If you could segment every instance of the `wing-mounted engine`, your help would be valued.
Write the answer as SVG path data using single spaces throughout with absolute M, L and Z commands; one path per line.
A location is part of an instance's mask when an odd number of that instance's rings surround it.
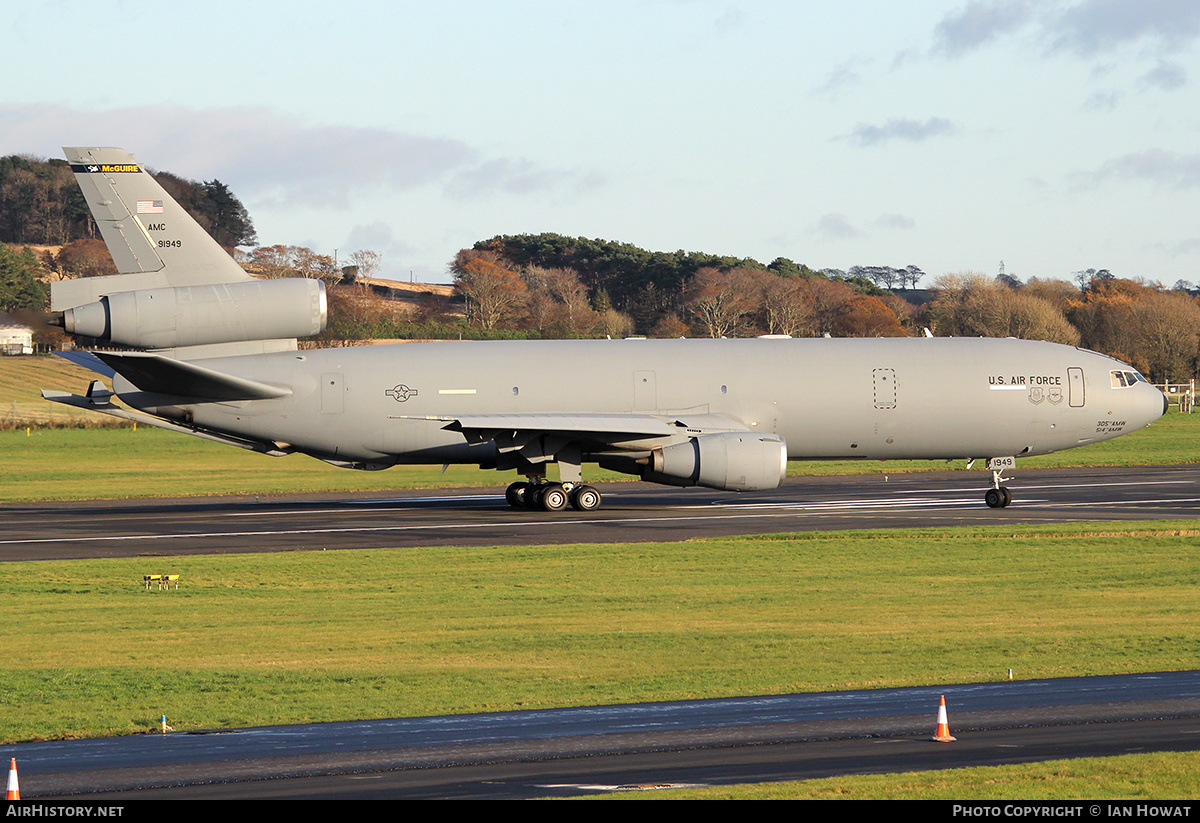
M 703 434 L 683 442 L 654 449 L 641 476 L 643 480 L 667 485 L 686 486 L 702 486 L 721 490 L 752 491 L 778 488 L 786 475 L 787 449 L 783 439 L 777 436 L 734 431 Z

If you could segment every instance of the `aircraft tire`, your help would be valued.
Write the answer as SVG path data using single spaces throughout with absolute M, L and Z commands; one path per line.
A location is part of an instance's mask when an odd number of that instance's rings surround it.
M 1007 487 L 1001 486 L 1000 489 L 1002 496 L 1001 507 L 1007 507 L 1011 503 L 1012 497 L 1011 491 Z
M 513 508 L 524 508 L 526 505 L 525 499 L 529 489 L 528 483 L 518 481 L 510 484 L 506 490 L 505 495 L 506 502 Z
M 564 488 L 558 484 L 549 484 L 539 492 L 539 508 L 552 512 L 561 511 L 567 507 L 568 503 L 568 494 Z
M 988 490 L 985 494 L 985 502 L 989 508 L 999 508 L 1005 506 L 1005 497 L 1000 489 L 993 488 Z
M 570 495 L 570 500 L 572 507 L 579 511 L 593 511 L 599 507 L 601 503 L 601 494 L 594 488 L 590 486 L 584 485 L 575 488 Z

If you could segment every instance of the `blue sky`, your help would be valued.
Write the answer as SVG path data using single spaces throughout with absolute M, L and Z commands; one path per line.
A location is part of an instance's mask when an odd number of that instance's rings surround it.
M 682 249 L 845 269 L 855 265 L 920 266 L 929 276 L 968 271 L 996 274 L 1001 260 L 1014 277 L 1063 277 L 1088 267 L 1161 282 L 1200 281 L 1200 226 L 1193 211 L 1200 189 L 1200 4 L 1190 0 L 909 1 L 655 0 L 459 2 L 139 2 L 51 0 L 6 10 L 7 36 L 0 54 L 0 152 L 60 156 L 63 145 L 118 145 L 147 165 L 197 180 L 224 180 L 249 208 L 262 244 L 296 244 L 341 258 L 362 247 L 382 252 L 385 276 L 447 283 L 446 267 L 457 250 L 497 234 L 553 232 L 628 242 L 655 251 Z

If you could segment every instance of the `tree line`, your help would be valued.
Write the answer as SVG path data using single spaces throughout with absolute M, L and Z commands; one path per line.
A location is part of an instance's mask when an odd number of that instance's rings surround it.
M 1200 301 L 1182 280 L 1171 290 L 1158 283 L 1117 277 L 1105 269 L 1089 269 L 1075 275 L 1076 282 L 1033 278 L 1026 284 L 1009 275 L 949 274 L 937 278 L 921 296 L 930 298 L 917 305 L 883 286 L 914 287 L 926 275 L 917 268 L 856 267 L 846 272 L 812 269 L 781 258 L 766 266 L 750 260 L 686 253 L 651 253 L 626 245 L 542 235 L 492 239 L 460 251 L 450 266 L 469 323 L 481 329 L 526 329 L 541 337 L 626 336 L 630 335 L 728 337 L 762 335 L 866 337 L 919 335 L 1013 337 L 1079 345 L 1129 362 L 1157 383 L 1188 380 L 1200 369 Z M 620 275 L 620 261 L 628 261 L 635 271 L 628 279 Z M 552 265 L 572 260 L 586 268 Z M 519 260 L 502 253 L 516 248 Z

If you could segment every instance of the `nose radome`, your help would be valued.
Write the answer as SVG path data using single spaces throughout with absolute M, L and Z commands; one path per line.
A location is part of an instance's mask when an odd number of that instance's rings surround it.
M 1146 391 L 1139 391 L 1138 398 L 1139 428 L 1154 422 L 1166 414 L 1169 406 L 1169 401 L 1166 395 L 1154 386 L 1148 384 L 1144 384 L 1138 388 L 1144 388 Z

